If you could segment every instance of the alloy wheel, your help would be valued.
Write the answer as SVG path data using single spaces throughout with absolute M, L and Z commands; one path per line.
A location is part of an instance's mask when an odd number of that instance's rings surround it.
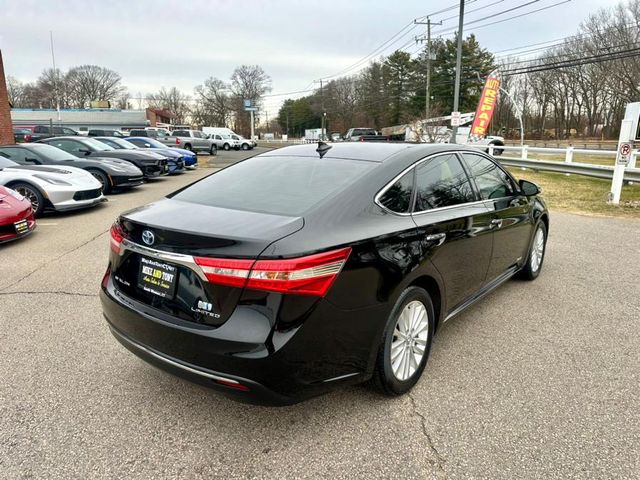
M 393 338 L 390 351 L 391 359 L 391 365 L 394 376 L 401 381 L 405 381 L 412 377 L 420 365 L 424 357 L 429 333 L 429 320 L 427 310 L 425 306 L 422 302 L 415 300 L 408 303 L 403 309 L 397 319 L 393 334 Z
M 37 194 L 32 190 L 26 187 L 21 186 L 16 188 L 16 191 L 26 198 L 31 202 L 33 212 L 36 213 L 40 206 L 40 202 Z
M 532 248 L 531 255 L 531 269 L 533 272 L 537 272 L 541 265 L 544 252 L 544 247 L 545 241 L 543 229 L 539 228 L 536 232 Z

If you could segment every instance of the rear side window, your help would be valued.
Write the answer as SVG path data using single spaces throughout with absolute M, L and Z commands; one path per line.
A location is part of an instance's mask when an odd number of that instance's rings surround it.
M 172 135 L 173 136 L 190 137 L 189 132 L 185 131 L 174 131 Z
M 515 187 L 509 176 L 499 167 L 492 161 L 487 158 L 480 155 L 468 153 L 464 153 L 463 157 L 483 199 L 496 199 L 511 196 L 515 194 Z
M 404 175 L 385 191 L 378 199 L 378 203 L 388 209 L 396 213 L 408 213 L 410 210 L 413 185 L 413 169 Z
M 255 157 L 222 170 L 198 182 L 173 196 L 173 199 L 211 206 L 289 216 L 298 216 L 327 198 L 346 188 L 377 165 L 373 163 L 363 161 L 309 157 Z
M 419 165 L 416 169 L 416 204 L 415 211 L 422 211 L 456 205 L 471 202 L 475 200 L 474 194 L 469 180 L 456 154 L 446 154 L 434 157 Z

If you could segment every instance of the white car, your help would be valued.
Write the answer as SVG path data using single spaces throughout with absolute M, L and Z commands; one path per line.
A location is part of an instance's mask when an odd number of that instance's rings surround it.
M 242 150 L 248 150 L 252 149 L 256 146 L 256 142 L 254 142 L 241 136 L 236 134 L 232 134 L 231 136 L 234 140 L 238 142 Z
M 11 188 L 30 200 L 35 216 L 39 216 L 45 209 L 52 209 L 56 211 L 65 211 L 92 206 L 107 200 L 102 193 L 102 185 L 92 174 L 80 168 L 63 166 L 45 166 L 41 165 L 27 166 L 22 165 L 0 156 L 0 185 Z
M 241 147 L 240 140 L 234 139 L 232 135 L 228 134 L 212 134 L 208 136 L 216 145 L 219 150 L 229 150 L 232 148 L 238 151 Z

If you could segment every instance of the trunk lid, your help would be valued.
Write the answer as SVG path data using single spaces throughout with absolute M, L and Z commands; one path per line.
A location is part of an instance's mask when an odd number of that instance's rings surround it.
M 213 284 L 207 281 L 201 268 L 194 262 L 194 257 L 206 257 L 234 259 L 255 259 L 272 243 L 301 229 L 304 223 L 302 218 L 260 213 L 209 206 L 165 198 L 158 202 L 124 213 L 120 220 L 125 239 L 119 254 L 113 254 L 113 277 L 117 288 L 132 298 L 158 309 L 167 314 L 187 321 L 217 326 L 225 322 L 234 311 L 242 293 L 243 287 Z

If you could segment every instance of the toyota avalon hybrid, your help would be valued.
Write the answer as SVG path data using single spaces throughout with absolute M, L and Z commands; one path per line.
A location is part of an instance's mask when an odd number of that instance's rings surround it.
M 154 203 L 121 214 L 111 228 L 110 257 L 100 293 L 104 314 L 114 336 L 127 348 L 150 363 L 244 401 L 279 405 L 295 403 L 338 386 L 372 380 L 384 394 L 399 395 L 413 388 L 425 368 L 434 334 L 440 325 L 516 274 L 531 281 L 539 275 L 543 262 L 550 216 L 535 184 L 515 178 L 490 157 L 476 150 L 454 145 L 341 143 L 330 146 L 322 143 L 273 150 L 227 167 Z

